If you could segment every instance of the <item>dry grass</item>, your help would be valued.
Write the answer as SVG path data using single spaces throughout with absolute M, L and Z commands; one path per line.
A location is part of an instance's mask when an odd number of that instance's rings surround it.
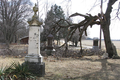
M 82 40 L 82 45 L 91 46 L 93 46 L 93 40 Z M 120 49 L 120 41 L 113 41 L 111 42 L 115 44 L 113 45 L 115 45 L 117 49 Z M 101 48 L 104 49 L 105 49 L 105 45 L 103 39 L 101 42 Z M 78 42 L 78 44 L 79 44 L 79 43 Z
M 20 62 L 20 63 L 24 62 L 24 58 L 17 58 L 6 56 L 8 57 L 4 56 L 0 56 L 0 67 L 4 66 L 8 66 L 13 62 Z
M 40 79 L 38 76 L 38 80 L 120 80 L 120 59 L 101 59 L 97 56 L 83 56 L 85 57 L 74 59 L 76 58 L 61 58 L 58 60 L 55 58 L 51 56 L 47 57 L 44 58 L 45 65 L 45 69 L 46 75 L 44 77 L 40 77 Z M 0 56 L 0 67 L 2 66 L 11 65 L 9 64 L 13 62 L 13 61 L 22 63 L 24 62 L 24 58 L 17 58 L 6 56 L 8 57 L 4 56 Z M 119 44 L 120 42 L 114 42 L 115 46 L 117 47 L 117 51 L 120 57 L 120 51 L 119 47 L 120 48 Z M 92 41 L 83 41 L 83 45 L 88 45 L 92 46 Z M 104 47 L 103 43 L 102 42 L 102 47 Z
M 44 77 L 38 78 L 38 80 L 119 80 L 120 78 L 120 60 L 118 59 L 101 59 L 97 56 L 85 56 L 82 58 L 77 59 L 69 58 L 62 58 L 59 60 L 58 60 L 55 58 L 51 56 L 50 55 L 47 59 L 45 56 L 44 60 L 45 64 L 45 68 L 46 74 Z M 0 66 L 10 65 L 10 63 L 14 61 L 22 63 L 23 61 L 24 63 L 24 58 L 20 58 L 6 57 L 2 57 L 1 55 L 0 60 Z
M 48 60 L 45 60 L 46 68 L 46 73 L 45 77 L 44 77 L 40 79 L 47 80 L 119 80 L 120 78 L 120 60 L 107 59 L 102 60 L 97 56 L 85 56 L 85 57 L 78 59 L 66 58 L 68 59 L 57 60 L 54 62 L 55 61 L 50 61 L 48 57 Z

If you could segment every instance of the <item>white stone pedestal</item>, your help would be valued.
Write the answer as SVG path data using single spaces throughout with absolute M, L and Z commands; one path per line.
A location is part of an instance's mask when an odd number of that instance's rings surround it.
M 30 62 L 43 62 L 43 58 L 41 54 L 40 53 L 40 27 L 38 26 L 30 26 L 29 31 L 29 43 L 28 50 L 28 54 L 25 58 L 25 61 Z

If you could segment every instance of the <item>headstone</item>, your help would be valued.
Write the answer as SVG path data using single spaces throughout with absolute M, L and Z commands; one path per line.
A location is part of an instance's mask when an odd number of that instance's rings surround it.
M 94 38 L 93 39 L 93 50 L 99 50 L 98 45 L 98 38 L 96 37 Z
M 40 27 L 42 24 L 41 20 L 40 22 L 37 15 L 38 8 L 36 4 L 35 5 L 33 8 L 34 14 L 32 18 L 32 20 L 31 18 L 28 22 L 29 26 L 29 42 L 28 51 L 28 55 L 25 56 L 25 62 L 28 62 L 29 67 L 31 71 L 33 74 L 37 74 L 39 76 L 44 76 L 45 72 L 45 63 L 43 62 L 43 58 L 41 54 L 40 53 Z
M 53 50 L 53 35 L 51 34 L 49 34 L 47 38 L 47 46 L 45 50 L 47 55 L 50 56 L 52 52 L 56 51 L 55 50 L 54 48 Z
M 47 46 L 47 50 L 53 50 L 53 41 L 52 43 L 53 39 L 53 35 L 51 34 L 49 34 L 47 38 L 48 41 L 47 44 L 48 42 Z

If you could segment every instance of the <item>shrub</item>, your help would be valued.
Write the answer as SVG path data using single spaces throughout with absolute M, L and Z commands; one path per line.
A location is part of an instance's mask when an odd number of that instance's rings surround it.
M 0 70 L 0 80 L 4 80 L 5 74 L 5 68 L 2 66 Z
M 31 73 L 30 72 L 29 68 L 27 64 L 28 63 L 22 64 L 21 64 L 18 62 L 19 63 L 13 62 L 10 66 L 5 69 L 6 68 L 1 68 L 0 73 L 0 79 L 3 80 L 25 80 L 29 78 L 29 80 L 31 79 L 35 79 L 34 75 Z

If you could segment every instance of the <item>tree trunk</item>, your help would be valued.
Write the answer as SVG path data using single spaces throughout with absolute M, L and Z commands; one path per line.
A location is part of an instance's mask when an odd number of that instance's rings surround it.
M 68 49 L 68 44 L 67 43 L 68 41 L 66 36 L 65 41 L 65 50 L 63 54 L 63 57 L 68 57 L 66 56 Z
M 116 53 L 116 49 L 117 48 L 113 47 L 113 43 L 111 41 L 109 28 L 111 19 L 110 16 L 110 15 L 112 11 L 112 5 L 118 0 L 109 0 L 108 6 L 105 14 L 103 19 L 101 23 L 101 25 L 103 32 L 104 36 L 104 40 L 106 48 L 106 52 L 108 53 L 110 58 L 114 57 L 112 56 L 118 54 Z
M 113 49 L 112 44 L 110 37 L 109 26 L 106 25 L 104 29 L 103 28 L 104 40 L 106 48 L 106 52 L 108 53 L 110 58 L 113 58 L 111 57 L 115 54 Z

